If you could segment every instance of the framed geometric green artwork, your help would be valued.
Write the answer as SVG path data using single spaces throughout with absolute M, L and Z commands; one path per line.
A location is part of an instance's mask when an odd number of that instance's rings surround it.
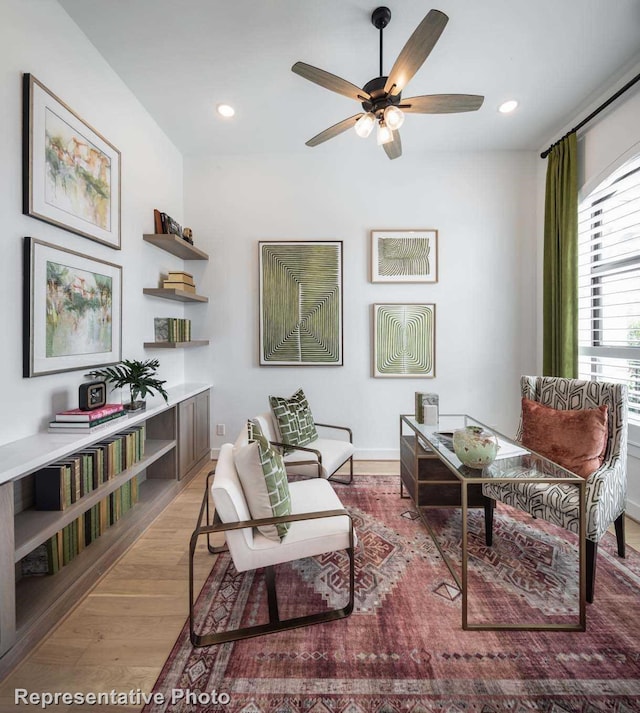
M 404 230 L 371 231 L 371 282 L 406 283 L 434 283 L 438 281 L 438 230 Z
M 435 377 L 435 304 L 373 304 L 373 377 L 431 378 Z
M 260 241 L 259 245 L 260 297 L 259 331 L 260 365 L 330 366 L 343 365 L 342 241 Z
M 121 361 L 122 269 L 117 265 L 53 245 L 27 236 L 24 240 L 23 377 L 30 377 L 66 371 L 92 368 Z

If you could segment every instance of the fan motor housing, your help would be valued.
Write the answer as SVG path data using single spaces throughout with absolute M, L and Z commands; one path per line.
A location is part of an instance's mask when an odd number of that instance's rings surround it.
M 362 106 L 365 112 L 371 112 L 377 115 L 390 105 L 398 105 L 401 100 L 401 93 L 394 95 L 387 94 L 384 89 L 387 79 L 386 75 L 372 79 L 362 89 L 371 96 L 371 101 L 367 100 L 362 102 Z

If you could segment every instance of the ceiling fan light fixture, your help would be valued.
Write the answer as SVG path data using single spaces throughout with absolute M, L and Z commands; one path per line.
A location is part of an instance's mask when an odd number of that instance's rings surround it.
M 384 111 L 384 123 L 393 131 L 398 130 L 403 125 L 405 117 L 404 112 L 396 106 L 388 106 Z
M 393 140 L 393 133 L 391 129 L 382 121 L 378 124 L 377 135 L 377 145 L 380 146 L 389 143 Z
M 356 122 L 354 127 L 358 136 L 362 138 L 367 138 L 371 133 L 374 127 L 376 119 L 374 114 L 370 112 L 367 112 L 360 117 Z

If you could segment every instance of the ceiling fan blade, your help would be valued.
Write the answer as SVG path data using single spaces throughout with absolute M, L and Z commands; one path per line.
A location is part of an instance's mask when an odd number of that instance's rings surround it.
M 384 149 L 388 157 L 392 160 L 401 156 L 402 154 L 402 147 L 401 142 L 400 135 L 398 131 L 392 131 L 393 141 L 383 144 Z
M 405 112 L 410 113 L 415 113 L 432 114 L 466 112 L 478 110 L 482 105 L 484 100 L 484 96 L 478 95 L 456 94 L 440 94 L 436 95 L 427 95 L 407 98 L 402 100 L 398 106 Z
M 353 84 L 335 75 L 302 62 L 296 62 L 290 69 L 295 73 L 310 81 L 330 90 L 361 102 L 371 99 L 370 94 Z
M 307 146 L 313 147 L 334 137 L 354 126 L 356 122 L 364 113 L 361 112 L 338 123 L 321 132 L 306 142 Z
M 388 76 L 384 91 L 394 96 L 400 93 L 424 62 L 437 42 L 448 21 L 448 16 L 440 11 L 432 9 L 417 27 L 401 51 Z

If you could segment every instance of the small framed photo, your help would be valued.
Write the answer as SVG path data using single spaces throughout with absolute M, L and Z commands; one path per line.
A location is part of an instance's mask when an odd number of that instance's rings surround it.
M 121 361 L 122 267 L 28 237 L 24 241 L 24 294 L 23 377 L 32 377 L 66 371 L 93 368 Z
M 373 304 L 373 377 L 418 378 L 435 378 L 435 304 Z
M 116 249 L 121 249 L 120 184 L 120 152 L 34 77 L 30 74 L 23 75 L 23 213 Z
M 434 283 L 438 281 L 438 231 L 433 229 L 425 230 L 377 230 L 371 231 L 371 282 L 408 283 Z

